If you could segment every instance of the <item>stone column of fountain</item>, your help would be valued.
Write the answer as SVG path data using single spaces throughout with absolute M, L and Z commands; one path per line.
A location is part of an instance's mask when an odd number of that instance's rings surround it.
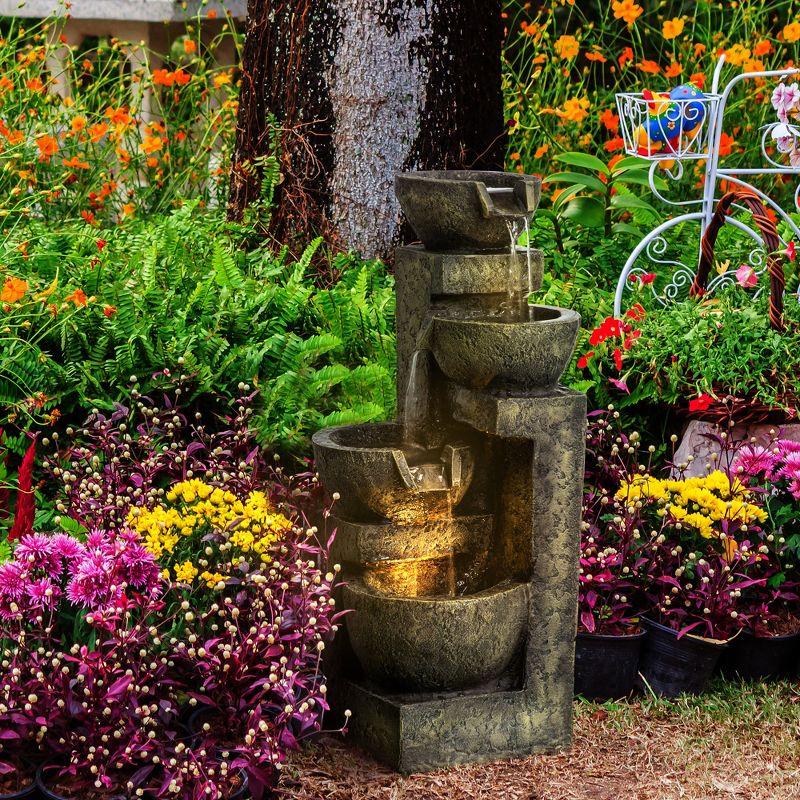
M 528 305 L 527 296 L 541 281 L 542 253 L 514 245 L 539 202 L 539 180 L 529 176 L 482 172 L 418 172 L 397 176 L 397 198 L 423 245 L 398 248 L 396 258 L 399 422 L 327 429 L 313 436 L 317 468 L 328 494 L 340 493 L 332 523 L 338 529 L 334 553 L 349 583 L 341 595 L 348 613 L 334 684 L 334 703 L 352 709 L 351 736 L 386 762 L 404 772 L 428 770 L 456 763 L 518 756 L 565 747 L 570 741 L 579 536 L 584 455 L 585 396 L 557 385 L 573 351 L 579 325 L 579 315 L 565 309 Z

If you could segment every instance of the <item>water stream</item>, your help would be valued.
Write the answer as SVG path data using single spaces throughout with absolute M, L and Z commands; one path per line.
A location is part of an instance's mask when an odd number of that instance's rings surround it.
M 505 320 L 513 322 L 528 320 L 528 295 L 533 284 L 533 273 L 530 236 L 530 220 L 532 215 L 527 215 L 523 217 L 511 217 L 506 219 L 510 240 L 510 247 L 508 265 L 507 299 L 505 304 L 504 313 Z M 523 230 L 525 235 L 526 272 L 521 272 L 519 264 L 517 242 Z
M 415 350 L 410 361 L 408 380 L 406 387 L 403 417 L 403 444 L 424 447 L 424 428 L 428 413 L 429 392 L 428 369 L 425 350 Z

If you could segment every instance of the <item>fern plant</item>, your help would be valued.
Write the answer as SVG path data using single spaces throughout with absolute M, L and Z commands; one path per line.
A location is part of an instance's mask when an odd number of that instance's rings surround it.
M 189 203 L 162 218 L 101 231 L 83 226 L 67 227 L 55 233 L 30 227 L 24 233 L 28 246 L 21 251 L 22 237 L 9 239 L 0 249 L 0 281 L 9 276 L 29 284 L 25 296 L 12 305 L 15 327 L 0 339 L 0 403 L 19 412 L 50 414 L 57 408 L 63 420 L 79 420 L 92 407 L 108 408 L 126 394 L 131 374 L 138 377 L 146 392 L 150 374 L 178 367 L 192 377 L 198 399 L 218 394 L 231 397 L 243 381 L 261 389 L 262 404 L 254 424 L 262 444 L 294 453 L 305 452 L 311 432 L 324 425 L 383 419 L 394 411 L 394 282 L 380 262 L 365 262 L 346 254 L 334 257 L 331 272 L 342 276 L 329 287 L 317 287 L 310 264 L 322 243 L 317 239 L 294 261 L 285 249 L 277 253 L 265 248 L 247 251 L 238 246 L 249 231 L 227 224 L 217 212 L 203 212 L 197 203 Z M 85 305 L 64 300 L 77 289 L 85 294 Z M 55 287 L 52 297 L 40 298 L 47 287 Z

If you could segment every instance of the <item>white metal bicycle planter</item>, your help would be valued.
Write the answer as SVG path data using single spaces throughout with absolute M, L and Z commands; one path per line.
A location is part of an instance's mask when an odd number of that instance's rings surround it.
M 667 284 L 661 290 L 651 289 L 656 300 L 664 306 L 690 288 L 697 270 L 678 260 L 666 258 L 669 244 L 664 235 L 667 231 L 685 223 L 697 223 L 702 237 L 710 223 L 716 203 L 718 182 L 724 180 L 753 192 L 788 225 L 799 240 L 800 229 L 784 209 L 767 195 L 747 181 L 750 176 L 775 175 L 800 175 L 800 169 L 779 164 L 767 151 L 767 145 L 778 127 L 787 128 L 779 121 L 762 127 L 761 153 L 768 166 L 752 168 L 720 168 L 720 147 L 726 105 L 733 89 L 745 79 L 786 78 L 800 73 L 800 69 L 791 69 L 742 73 L 732 78 L 720 93 L 719 88 L 720 76 L 726 58 L 723 54 L 716 63 L 711 91 L 700 98 L 674 101 L 687 122 L 679 123 L 687 128 L 693 124 L 691 132 L 684 136 L 679 128 L 678 135 L 669 148 L 659 150 L 646 144 L 644 153 L 636 131 L 647 115 L 648 99 L 641 93 L 624 93 L 616 95 L 622 135 L 627 153 L 650 160 L 649 185 L 655 197 L 673 207 L 699 207 L 699 210 L 681 214 L 667 220 L 646 234 L 630 254 L 620 274 L 615 292 L 614 315 L 620 317 L 625 289 L 632 284 L 631 278 L 640 277 L 649 271 L 636 264 L 643 255 L 653 264 L 674 270 Z M 683 161 L 705 159 L 702 199 L 680 201 L 667 198 L 656 186 L 656 170 L 675 182 L 684 175 Z M 765 256 L 761 236 L 749 224 L 729 216 L 726 222 L 750 236 L 756 244 L 749 254 L 750 263 L 758 276 L 765 270 Z M 736 281 L 734 267 L 714 277 L 708 284 L 707 292 Z M 800 183 L 794 193 L 795 206 L 800 210 Z M 800 137 L 797 129 L 788 127 L 796 142 Z M 696 108 L 689 105 L 702 105 L 703 113 L 695 117 Z M 675 162 L 664 169 L 662 163 L 666 161 Z

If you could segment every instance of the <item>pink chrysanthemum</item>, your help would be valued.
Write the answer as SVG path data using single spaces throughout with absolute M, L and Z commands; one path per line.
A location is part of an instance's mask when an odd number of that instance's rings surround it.
M 759 477 L 766 474 L 768 475 L 772 473 L 777 459 L 775 454 L 765 447 L 758 445 L 745 445 L 739 454 L 734 465 L 734 471 L 738 474 L 742 474 L 747 477 Z
M 54 549 L 52 537 L 37 533 L 21 536 L 14 553 L 15 559 L 20 562 L 27 564 L 30 569 L 42 569 L 51 577 L 60 577 L 63 569 L 62 560 Z
M 151 591 L 160 583 L 160 570 L 151 553 L 138 543 L 129 543 L 123 551 L 120 557 L 121 566 L 125 576 L 125 580 L 133 587 L 142 590 L 146 589 Z
M 47 578 L 41 578 L 30 582 L 27 588 L 27 594 L 30 599 L 32 605 L 43 608 L 48 607 L 52 609 L 60 597 L 61 591 L 59 587 L 53 584 L 51 580 Z
M 15 561 L 11 561 L 0 565 L 0 595 L 13 600 L 19 600 L 24 594 L 29 582 L 28 571 L 24 565 Z
M 85 553 L 85 548 L 83 544 L 73 537 L 67 534 L 60 533 L 52 536 L 53 549 L 61 558 L 68 562 L 75 560 Z
M 110 600 L 112 584 L 111 575 L 114 566 L 104 554 L 95 552 L 88 554 L 74 565 L 71 579 L 67 586 L 66 595 L 70 602 L 89 608 L 99 607 Z

